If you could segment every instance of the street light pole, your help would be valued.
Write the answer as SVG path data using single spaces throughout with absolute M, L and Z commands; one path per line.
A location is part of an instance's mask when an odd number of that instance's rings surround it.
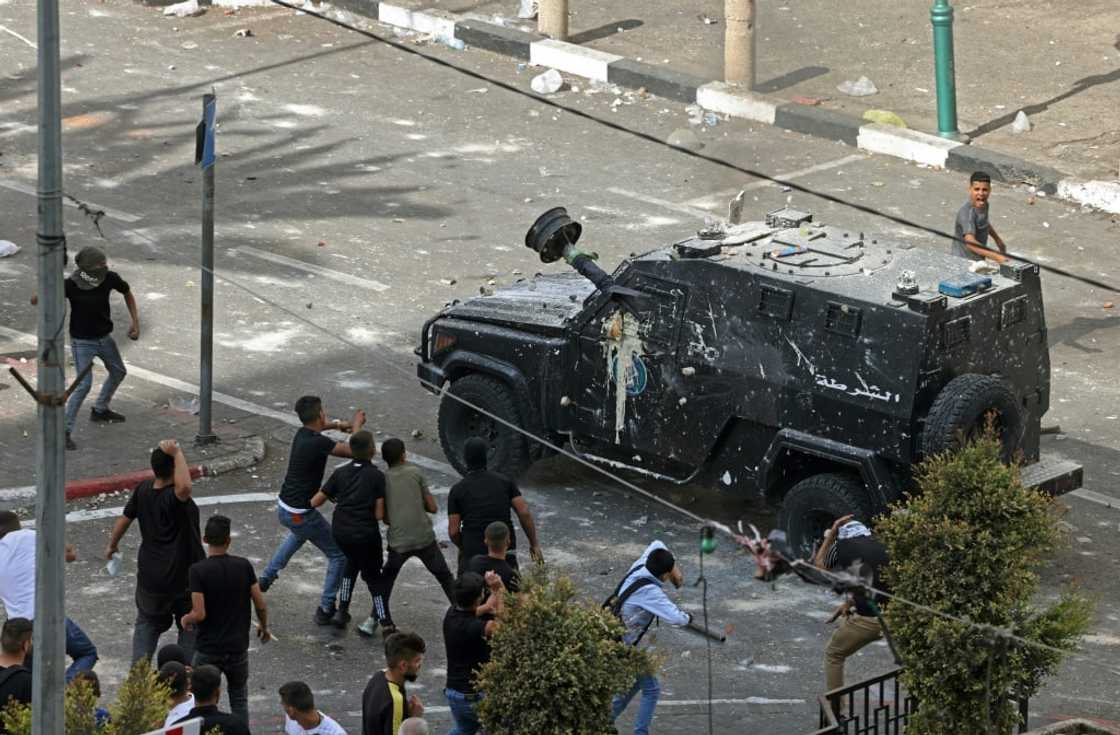
M 756 59 L 755 36 L 756 0 L 725 0 L 724 78 L 726 82 L 740 84 L 748 90 L 753 89 L 756 83 Z
M 957 140 L 961 137 L 958 128 L 955 82 L 955 71 L 953 29 L 953 9 L 948 0 L 935 0 L 930 12 L 933 29 L 937 101 L 938 130 L 941 137 Z
M 216 442 L 217 438 L 212 429 L 213 351 L 214 283 L 213 269 L 214 265 L 215 137 L 214 132 L 216 108 L 216 97 L 213 92 L 203 95 L 202 145 L 198 162 L 203 168 L 201 255 L 200 374 L 199 415 L 199 431 L 196 437 L 196 444 L 204 445 Z
M 36 560 L 35 615 L 33 641 L 32 735 L 56 735 L 64 731 L 64 566 L 65 520 L 64 489 L 65 467 L 64 444 L 64 293 L 65 241 L 62 210 L 62 165 L 60 103 L 60 37 L 58 0 L 37 0 L 39 145 L 38 156 L 38 295 L 39 302 L 37 375 L 38 387 L 38 483 L 36 513 Z

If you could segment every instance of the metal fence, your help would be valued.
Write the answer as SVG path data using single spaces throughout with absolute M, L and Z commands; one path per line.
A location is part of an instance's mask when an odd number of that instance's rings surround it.
M 811 735 L 903 735 L 908 718 L 919 708 L 917 699 L 904 691 L 899 680 L 900 667 L 881 675 L 860 681 L 819 696 L 819 728 Z M 1021 722 L 1017 732 L 1022 733 L 1026 731 L 1029 711 L 1027 698 L 1023 698 L 1018 703 Z

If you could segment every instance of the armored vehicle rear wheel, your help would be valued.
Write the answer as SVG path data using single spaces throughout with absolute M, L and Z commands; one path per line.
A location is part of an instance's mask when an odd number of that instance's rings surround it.
M 823 473 L 811 476 L 797 483 L 784 497 L 779 514 L 779 526 L 786 531 L 789 544 L 799 557 L 806 558 L 811 554 L 814 543 L 819 541 L 836 519 L 847 514 L 853 514 L 857 520 L 868 524 L 872 514 L 863 483 L 857 477 L 840 473 Z
M 520 475 L 530 464 L 526 437 L 484 413 L 445 395 L 441 401 L 438 418 L 440 441 L 446 457 L 461 474 L 468 472 L 464 458 L 464 444 L 470 437 L 479 436 L 489 443 L 488 469 L 513 477 Z M 486 412 L 518 426 L 521 422 L 513 393 L 504 383 L 485 375 L 471 374 L 454 381 L 448 391 Z
M 1025 425 L 1019 401 L 1009 384 L 999 377 L 975 374 L 965 374 L 952 379 L 937 396 L 927 416 L 922 441 L 922 452 L 927 457 L 957 447 L 982 433 L 989 416 L 1003 446 L 1002 457 L 1004 462 L 1011 462 L 1024 437 Z

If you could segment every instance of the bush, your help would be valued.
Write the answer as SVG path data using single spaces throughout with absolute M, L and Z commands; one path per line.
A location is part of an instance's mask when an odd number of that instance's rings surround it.
M 1038 588 L 1037 568 L 1042 560 L 1061 541 L 1055 504 L 1047 496 L 1021 486 L 1018 467 L 1001 464 L 999 440 L 990 432 L 955 453 L 931 457 L 918 470 L 916 495 L 878 525 L 878 529 L 892 560 L 884 575 L 894 594 L 944 613 L 1007 630 L 1025 639 L 1069 652 L 1088 627 L 1092 605 L 1073 591 L 1065 591 L 1059 601 L 1042 610 L 1030 603 Z M 1013 698 L 1032 696 L 1058 665 L 1062 654 L 998 637 L 991 631 L 970 627 L 894 601 L 885 609 L 885 617 L 903 662 L 902 682 L 921 704 L 906 730 L 913 735 L 955 735 L 961 732 L 1011 733 L 1019 718 Z
M 89 681 L 77 681 L 67 686 L 65 696 L 65 735 L 139 735 L 161 728 L 169 709 L 169 690 L 160 680 L 146 659 L 134 665 L 118 690 L 116 702 L 109 708 L 111 719 L 100 731 L 96 726 L 97 699 Z M 9 735 L 31 735 L 32 710 L 29 705 L 10 702 L 0 715 L 0 723 Z
M 484 728 L 491 735 L 600 735 L 613 732 L 611 721 L 611 700 L 615 694 L 629 688 L 638 674 L 655 670 L 657 664 L 647 652 L 621 642 L 622 624 L 597 604 L 577 601 L 573 582 L 562 577 L 550 582 L 542 566 L 523 579 L 521 594 L 508 597 L 500 626 L 493 637 L 491 662 L 482 668 L 476 681 L 484 696 L 477 709 Z

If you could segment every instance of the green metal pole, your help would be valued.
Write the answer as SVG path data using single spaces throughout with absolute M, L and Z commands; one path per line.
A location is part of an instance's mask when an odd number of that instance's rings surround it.
M 939 135 L 944 138 L 959 139 L 955 83 L 955 72 L 953 30 L 953 9 L 948 0 L 935 0 L 930 12 L 933 29 L 936 81 L 938 123 Z

